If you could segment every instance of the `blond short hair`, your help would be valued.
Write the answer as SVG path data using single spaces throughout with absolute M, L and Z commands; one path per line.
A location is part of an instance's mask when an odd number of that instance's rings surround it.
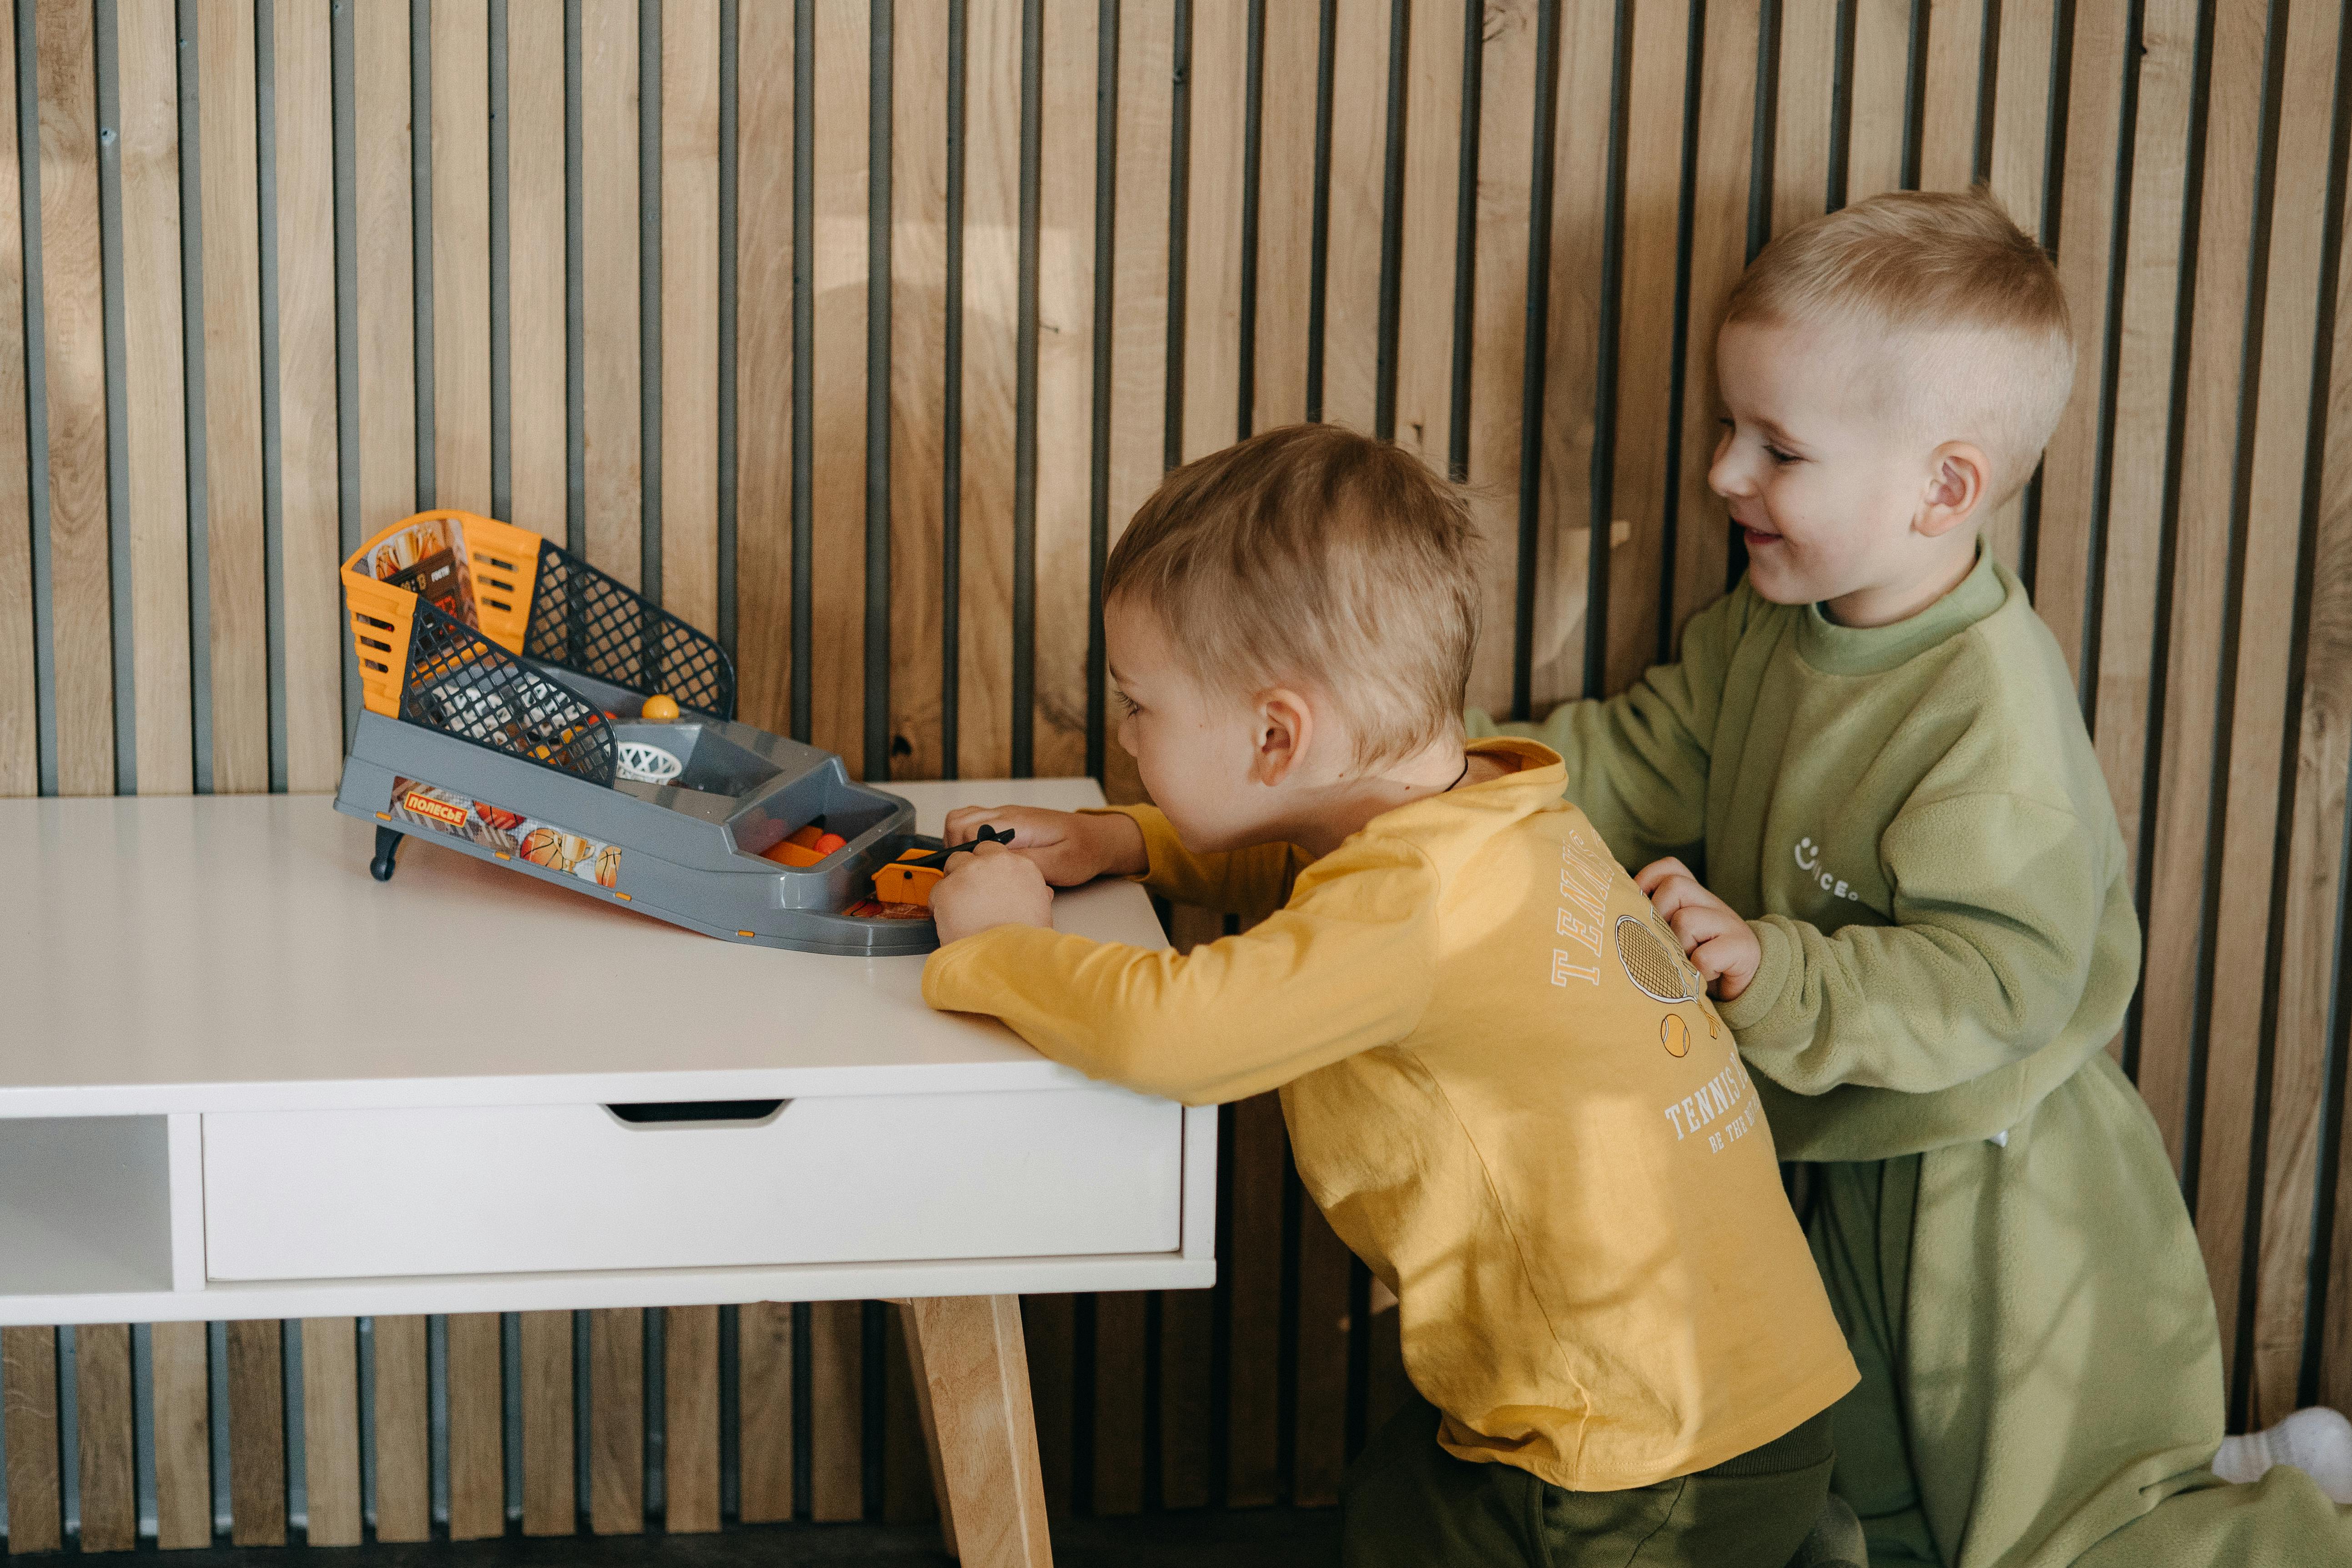
M 1945 339 L 1955 350 L 1928 372 L 1906 375 L 1906 410 L 1937 439 L 1969 439 L 1984 447 L 1995 471 L 1988 504 L 1998 504 L 2024 485 L 2056 426 L 2071 392 L 2075 359 L 2069 313 L 2056 269 L 2040 245 L 2018 227 L 1985 186 L 1963 192 L 1897 192 L 1876 195 L 1791 229 L 1767 245 L 1729 299 L 1725 322 L 1852 325 L 1886 334 Z
M 1103 596 L 1152 610 L 1194 675 L 1216 689 L 1253 694 L 1289 680 L 1310 685 L 1338 706 L 1353 733 L 1358 766 L 1378 766 L 1459 733 L 1478 618 L 1477 534 L 1463 496 L 1409 453 L 1335 425 L 1299 425 L 1268 431 L 1173 470 L 1137 513 L 1106 563 Z

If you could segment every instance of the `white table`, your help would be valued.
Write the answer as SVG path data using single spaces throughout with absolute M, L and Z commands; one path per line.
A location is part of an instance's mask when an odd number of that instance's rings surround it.
M 0 801 L 0 1324 L 152 1321 L 867 1299 L 910 1300 L 919 1386 L 938 1409 L 944 1493 L 968 1562 L 1043 1563 L 1045 1542 L 1016 1294 L 1207 1287 L 1213 1281 L 1214 1115 L 1103 1087 L 1042 1058 L 992 1021 L 932 1013 L 919 1000 L 920 960 L 829 958 L 722 943 L 420 841 L 387 886 L 370 879 L 371 825 L 336 815 L 323 796 Z M 961 801 L 1077 806 L 1100 802 L 1091 780 L 901 784 L 929 833 Z M 1106 882 L 1056 899 L 1059 928 L 1155 947 L 1164 941 L 1141 889 Z M 702 1121 L 634 1121 L 648 1104 L 767 1101 Z

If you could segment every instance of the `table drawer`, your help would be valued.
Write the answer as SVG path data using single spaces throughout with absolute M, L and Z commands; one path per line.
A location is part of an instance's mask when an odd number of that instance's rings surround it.
M 203 1118 L 207 1276 L 232 1280 L 712 1267 L 1171 1251 L 1180 1245 L 1181 1108 L 1110 1088 L 1064 1090 L 798 1099 L 758 1120 L 626 1121 L 604 1106 L 216 1113 Z

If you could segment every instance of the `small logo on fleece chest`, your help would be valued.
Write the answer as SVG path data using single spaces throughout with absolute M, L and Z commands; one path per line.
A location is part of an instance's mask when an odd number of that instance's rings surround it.
M 1810 837 L 1803 837 L 1794 846 L 1794 862 L 1805 877 L 1832 897 L 1858 902 L 1862 901 L 1862 893 L 1823 864 L 1822 850 Z

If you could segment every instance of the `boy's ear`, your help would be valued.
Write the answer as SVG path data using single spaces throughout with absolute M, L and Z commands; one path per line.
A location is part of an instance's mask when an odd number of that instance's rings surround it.
M 1262 694 L 1257 702 L 1256 744 L 1250 773 L 1255 783 L 1270 787 L 1278 785 L 1298 768 L 1313 738 L 1315 723 L 1310 705 L 1297 691 L 1278 688 Z
M 1937 447 L 1930 457 L 1922 505 L 1914 528 L 1927 538 L 1937 538 L 1969 521 L 1990 493 L 1992 467 L 1981 448 L 1969 442 L 1949 442 Z

